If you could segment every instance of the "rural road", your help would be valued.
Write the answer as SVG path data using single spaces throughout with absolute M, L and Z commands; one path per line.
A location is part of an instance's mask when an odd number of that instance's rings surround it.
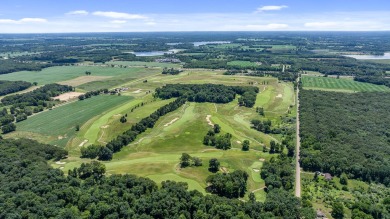
M 295 192 L 295 196 L 297 197 L 301 197 L 301 189 L 300 170 L 300 166 L 299 162 L 300 156 L 300 143 L 301 145 L 300 138 L 300 128 L 299 109 L 300 108 L 299 101 L 299 86 L 300 78 L 298 77 L 297 83 L 298 81 L 296 96 L 297 113 L 296 120 L 296 163 L 296 175 Z

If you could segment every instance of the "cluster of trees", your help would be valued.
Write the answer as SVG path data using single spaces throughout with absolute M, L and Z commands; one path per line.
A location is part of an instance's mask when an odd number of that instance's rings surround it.
M 214 172 L 218 172 L 220 164 L 221 163 L 217 160 L 219 159 L 213 158 L 209 160 L 209 166 L 208 170 L 211 172 L 216 173 Z
M 0 59 L 0 74 L 6 74 L 19 71 L 39 71 L 43 69 L 44 68 L 52 66 L 52 64 L 43 64 L 35 62 L 26 62 L 9 59 L 8 60 Z
M 273 189 L 281 188 L 288 191 L 292 189 L 294 185 L 294 169 L 292 163 L 292 158 L 288 157 L 284 154 L 278 155 L 278 157 L 276 160 L 274 157 L 269 160 L 271 161 L 265 161 L 263 164 L 262 170 L 260 174 L 262 179 L 264 179 L 268 191 L 271 191 Z
M 239 170 L 237 170 L 231 173 L 219 173 L 212 175 L 209 176 L 206 181 L 209 185 L 207 189 L 207 191 L 208 191 L 214 194 L 218 194 L 219 196 L 223 196 L 229 198 L 237 198 L 242 197 L 244 196 L 246 191 L 247 191 L 247 180 L 249 176 L 245 171 Z
M 272 129 L 271 127 L 272 123 L 271 120 L 266 120 L 262 121 L 257 119 L 251 120 L 252 128 L 256 129 L 256 130 L 267 134 L 272 133 Z
M 50 101 L 52 97 L 54 97 L 66 92 L 73 91 L 73 87 L 66 85 L 52 84 L 48 84 L 44 86 L 30 92 L 22 94 L 18 94 L 10 96 L 5 97 L 1 100 L 2 104 L 7 105 L 14 105 L 15 107 L 32 106 L 38 106 L 40 105 L 45 106 L 44 102 L 46 101 Z
M 183 97 L 189 100 L 187 101 L 200 102 L 225 103 L 233 101 L 237 94 L 241 96 L 239 100 L 240 105 L 248 107 L 252 107 L 255 103 L 257 94 L 259 91 L 258 87 L 229 86 L 214 84 L 168 84 L 163 87 L 156 89 L 155 97 L 158 97 L 163 99 L 167 99 L 175 97 Z
M 183 153 L 181 157 L 180 158 L 180 167 L 183 168 L 195 166 L 195 167 L 200 166 L 202 166 L 202 161 L 201 159 L 197 157 L 193 157 L 186 153 Z
M 86 150 L 82 156 L 90 158 L 92 157 L 96 158 L 97 156 L 99 160 L 112 160 L 112 154 L 117 152 L 121 150 L 125 146 L 134 141 L 138 135 L 144 132 L 149 128 L 153 128 L 158 119 L 162 116 L 177 109 L 181 106 L 185 104 L 186 99 L 182 98 L 179 98 L 174 101 L 166 105 L 161 107 L 147 117 L 142 119 L 141 121 L 133 125 L 130 129 L 126 131 L 109 142 L 104 146 L 97 146 L 95 145 L 87 147 L 95 147 L 90 150 Z M 96 153 L 97 150 L 100 153 Z
M 186 183 L 178 183 L 170 181 L 163 182 L 160 188 L 152 180 L 131 175 L 116 175 L 106 176 L 104 165 L 97 162 L 82 165 L 78 168 L 69 171 L 66 177 L 61 170 L 52 168 L 45 160 L 60 158 L 66 155 L 66 151 L 60 148 L 49 145 L 45 145 L 29 140 L 0 140 L 0 148 L 3 156 L 0 156 L 0 204 L 0 218 L 227 218 L 272 218 L 276 217 L 287 218 L 315 218 L 314 209 L 303 208 L 298 198 L 296 198 L 289 192 L 274 190 L 268 193 L 265 203 L 256 202 L 253 198 L 248 202 L 211 195 L 205 196 L 196 191 L 189 191 Z M 248 177 L 243 171 L 225 176 L 218 176 L 210 181 L 217 183 L 227 178 L 230 183 L 226 183 L 226 195 L 236 197 L 240 195 L 245 187 L 244 179 Z M 229 188 L 234 188 L 234 193 L 230 192 Z
M 182 70 L 171 68 L 164 68 L 162 72 L 162 74 L 165 74 L 176 75 L 182 72 Z
M 80 149 L 81 153 L 81 157 L 84 158 L 94 159 L 97 158 L 100 160 L 111 160 L 113 155 L 112 151 L 105 147 L 100 145 L 89 145 L 85 147 L 83 147 Z
M 9 94 L 24 90 L 32 86 L 33 85 L 29 82 L 21 81 L 8 81 L 0 80 L 0 96 Z
M 232 135 L 229 133 L 227 133 L 223 135 L 215 135 L 219 133 L 220 133 L 220 126 L 217 124 L 215 124 L 213 129 L 209 130 L 203 140 L 203 144 L 208 146 L 212 146 L 218 149 L 227 150 L 231 148 L 231 141 Z
M 86 92 L 88 93 L 83 94 L 78 97 L 80 101 L 81 100 L 82 100 L 90 98 L 93 96 L 97 96 L 103 93 L 105 94 L 109 93 L 108 89 L 99 89 L 101 90 L 92 91 Z
M 388 110 L 390 106 L 390 100 L 387 93 L 356 93 L 352 94 L 303 90 L 300 94 L 302 102 L 301 109 L 301 138 L 302 144 L 300 164 L 306 170 L 328 172 L 338 176 L 345 172 L 349 178 L 361 179 L 368 182 L 373 181 L 383 183 L 388 186 L 390 185 L 390 157 L 389 152 L 390 133 L 388 127 L 390 123 L 390 118 L 388 115 Z
M 256 112 L 261 116 L 265 116 L 264 109 L 263 107 L 256 107 Z

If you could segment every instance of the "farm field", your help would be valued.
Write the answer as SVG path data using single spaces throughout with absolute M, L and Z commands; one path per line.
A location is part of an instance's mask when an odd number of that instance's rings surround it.
M 132 97 L 124 96 L 103 95 L 94 97 L 81 101 L 73 102 L 60 107 L 31 116 L 26 120 L 16 124 L 17 126 L 17 131 L 7 135 L 7 137 L 21 137 L 19 136 L 29 137 L 63 147 L 65 147 L 68 141 L 74 137 L 76 133 L 75 129 L 76 125 L 82 125 L 90 119 L 96 116 L 103 115 L 108 110 L 116 107 L 133 99 Z
M 166 68 L 164 67 L 171 68 L 178 68 L 182 66 L 180 64 L 168 63 L 150 62 L 132 61 L 111 61 L 106 63 L 107 64 L 121 65 L 130 67 L 135 66 L 155 67 L 160 68 Z
M 250 121 L 254 118 L 259 118 L 254 108 L 239 107 L 237 99 L 228 104 L 197 103 L 189 102 L 175 111 L 160 118 L 153 128 L 139 135 L 136 140 L 125 147 L 108 162 L 104 162 L 108 174 L 127 173 L 148 177 L 159 183 L 165 180 L 174 180 L 188 183 L 190 191 L 195 189 L 205 194 L 206 178 L 211 174 L 208 170 L 208 161 L 212 158 L 217 158 L 221 163 L 221 171 L 231 172 L 239 169 L 247 171 L 250 176 L 248 182 L 248 191 L 254 191 L 258 200 L 265 200 L 264 183 L 259 174 L 260 169 L 264 160 L 269 160 L 273 155 L 261 152 L 264 144 L 268 147 L 271 140 L 278 140 L 278 136 L 267 135 L 251 128 Z M 134 96 L 134 99 L 86 122 L 73 140 L 68 142 L 67 149 L 70 154 L 68 158 L 63 160 L 64 164 L 53 164 L 54 167 L 63 168 L 64 172 L 90 160 L 80 158 L 80 145 L 84 142 L 83 146 L 91 144 L 104 144 L 162 106 L 173 100 L 166 100 L 154 99 L 149 91 L 168 83 L 215 83 L 229 85 L 249 85 L 249 82 L 255 82 L 261 91 L 265 91 L 269 93 L 258 95 L 259 105 L 275 112 L 271 117 L 275 123 L 280 122 L 280 115 L 287 115 L 287 110 L 294 102 L 292 85 L 285 83 L 278 83 L 277 79 L 273 78 L 226 76 L 220 72 L 208 71 L 185 71 L 178 75 L 157 75 L 149 77 L 147 84 L 137 80 L 122 85 L 132 89 L 127 92 L 122 93 L 122 97 L 127 96 Z M 221 125 L 222 133 L 232 133 L 232 149 L 226 151 L 218 150 L 213 147 L 203 145 L 203 138 L 211 127 L 206 119 L 209 114 L 212 123 Z M 179 158 L 183 152 L 202 159 L 204 165 L 200 167 L 179 168 Z M 251 144 L 251 149 L 248 153 L 241 151 L 241 141 L 248 139 Z M 123 124 L 119 122 L 120 115 L 128 115 L 127 122 Z M 268 85 L 261 85 L 263 81 L 269 81 Z M 139 106 L 132 110 L 135 106 Z
M 46 68 L 41 71 L 23 71 L 0 75 L 0 80 L 9 80 L 13 81 L 22 80 L 30 82 L 38 82 L 38 85 L 42 85 L 46 84 L 59 82 L 71 80 L 82 76 L 86 76 L 84 72 L 89 71 L 92 73 L 91 76 L 103 76 L 114 77 L 109 80 L 115 80 L 119 77 L 122 78 L 126 77 L 128 80 L 132 78 L 136 78 L 150 75 L 156 73 L 155 71 L 149 69 L 139 68 L 115 68 L 109 67 L 87 66 L 62 66 L 58 67 L 54 67 Z M 100 79 L 104 80 L 103 78 Z
M 340 79 L 328 77 L 315 77 L 303 75 L 302 77 L 303 89 L 314 90 L 334 91 L 347 92 L 361 92 L 368 91 L 366 92 L 377 91 L 384 91 L 389 92 L 390 88 L 386 87 L 387 86 L 376 85 L 368 83 L 358 82 L 352 80 L 344 79 Z

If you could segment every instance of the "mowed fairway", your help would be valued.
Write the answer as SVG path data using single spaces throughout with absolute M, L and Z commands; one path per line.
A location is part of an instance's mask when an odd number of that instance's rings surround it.
M 150 178 L 159 183 L 166 180 L 174 180 L 188 183 L 190 190 L 198 190 L 205 194 L 206 178 L 211 174 L 208 170 L 208 163 L 211 158 L 217 158 L 221 163 L 222 170 L 229 172 L 240 169 L 247 171 L 250 175 L 248 182 L 248 191 L 255 191 L 256 196 L 260 201 L 265 199 L 264 182 L 260 177 L 260 169 L 264 160 L 269 160 L 273 155 L 261 152 L 264 144 L 268 147 L 271 140 L 280 140 L 279 136 L 268 135 L 257 131 L 251 128 L 250 121 L 255 118 L 261 118 L 256 112 L 255 108 L 238 107 L 238 96 L 233 102 L 225 104 L 203 103 L 188 102 L 178 109 L 160 118 L 156 123 L 154 127 L 139 135 L 136 140 L 114 155 L 112 160 L 105 163 L 108 174 L 123 174 L 127 173 Z M 54 167 L 63 167 L 64 172 L 92 160 L 80 158 L 80 143 L 85 142 L 84 146 L 91 144 L 104 144 L 162 106 L 174 100 L 166 100 L 154 99 L 150 91 L 169 83 L 212 83 L 228 85 L 250 86 L 254 84 L 260 88 L 256 106 L 264 106 L 269 117 L 276 125 L 280 120 L 280 116 L 286 116 L 289 107 L 294 104 L 294 91 L 291 84 L 278 81 L 274 78 L 270 78 L 235 76 L 227 76 L 219 71 L 188 70 L 178 75 L 154 75 L 147 78 L 148 82 L 143 84 L 143 80 L 134 80 L 121 86 L 132 88 L 121 96 L 134 96 L 134 99 L 114 109 L 110 110 L 103 115 L 97 116 L 85 123 L 77 135 L 67 146 L 70 153 L 68 159 L 63 160 L 64 165 L 53 164 Z M 225 151 L 203 145 L 203 138 L 211 127 L 206 119 L 209 114 L 212 123 L 221 125 L 222 133 L 232 133 L 232 149 Z M 179 159 L 183 152 L 203 159 L 203 166 L 199 167 L 179 168 Z M 242 140 L 249 140 L 251 144 L 249 153 L 241 151 L 241 144 Z M 119 118 L 124 114 L 128 115 L 126 123 L 120 123 Z M 140 106 L 132 110 L 136 105 Z
M 71 137 L 72 138 L 76 133 L 75 128 L 77 124 L 81 126 L 92 117 L 98 116 L 108 110 L 132 100 L 134 98 L 127 96 L 101 95 L 81 101 L 77 101 L 33 116 L 24 121 L 17 124 L 17 132 L 11 134 L 17 136 L 19 134 L 23 136 L 27 133 L 32 133 L 40 135 L 47 136 L 51 139 L 48 143 L 56 144 L 56 145 L 64 147 Z
M 302 78 L 303 88 L 305 89 L 320 90 L 329 91 L 352 92 L 370 92 L 375 91 L 390 92 L 390 88 L 382 85 L 376 85 L 368 83 L 359 82 L 351 80 L 345 79 L 341 79 L 326 77 L 316 77 L 303 75 Z

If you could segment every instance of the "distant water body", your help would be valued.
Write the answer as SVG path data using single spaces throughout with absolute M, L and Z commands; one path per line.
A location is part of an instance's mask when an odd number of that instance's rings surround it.
M 379 55 L 381 56 L 375 55 L 344 55 L 344 56 L 357 59 L 362 60 L 383 60 L 390 59 L 390 52 L 386 52 L 388 53 L 384 53 L 384 55 Z
M 213 44 L 229 44 L 232 42 L 228 41 L 202 41 L 200 42 L 193 42 L 194 46 L 197 47 L 204 45 Z
M 149 57 L 150 56 L 163 56 L 165 54 L 172 54 L 175 52 L 173 51 L 152 51 L 148 52 L 133 52 L 131 53 L 137 56 Z

